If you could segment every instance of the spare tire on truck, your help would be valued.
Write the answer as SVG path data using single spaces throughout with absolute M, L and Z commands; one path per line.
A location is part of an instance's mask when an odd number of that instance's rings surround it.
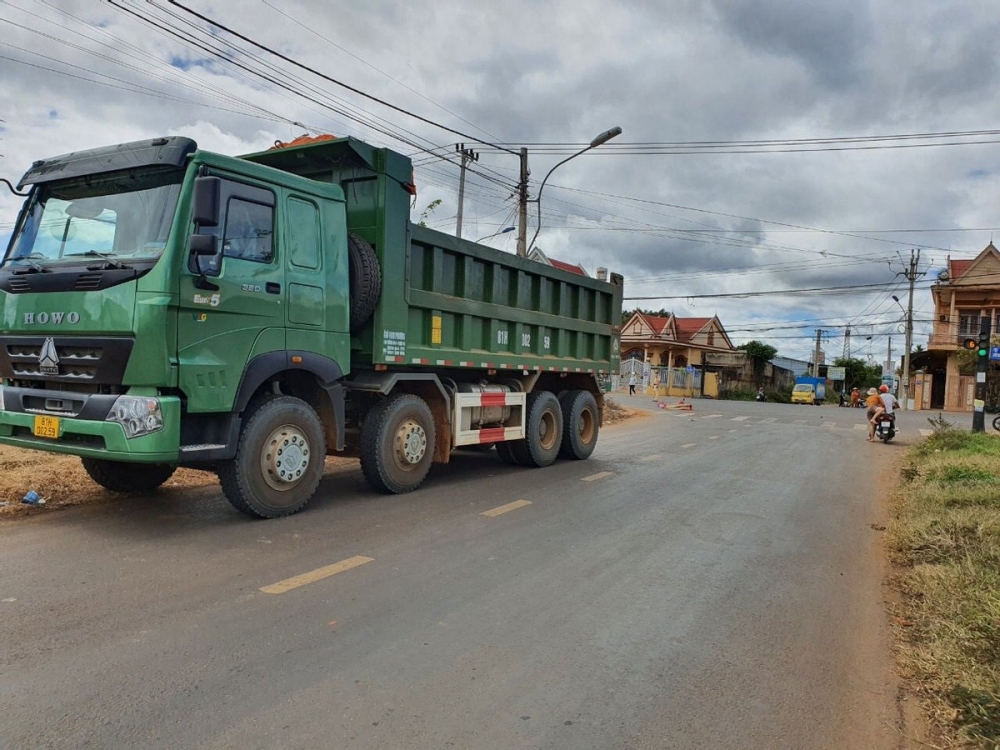
M 379 262 L 371 245 L 356 234 L 348 234 L 349 291 L 350 297 L 350 331 L 355 334 L 368 322 L 376 308 L 381 293 L 381 275 Z

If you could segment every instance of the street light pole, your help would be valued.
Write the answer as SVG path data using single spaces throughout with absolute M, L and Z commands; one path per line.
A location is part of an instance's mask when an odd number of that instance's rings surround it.
M 541 220 L 541 212 L 540 201 L 542 192 L 548 178 L 559 166 L 584 153 L 603 144 L 622 133 L 622 127 L 615 126 L 595 137 L 586 147 L 564 159 L 551 168 L 542 180 L 537 197 L 533 200 L 537 205 L 537 219 L 536 230 L 530 242 L 525 245 L 520 242 L 524 232 L 524 224 L 521 225 L 519 236 L 518 255 L 526 256 L 528 248 L 534 245 L 535 240 L 540 232 Z M 526 203 L 529 202 L 526 197 L 526 191 L 522 191 L 522 215 L 526 218 Z M 526 163 L 526 153 L 521 162 Z M 522 167 L 522 175 L 526 170 Z M 526 185 L 526 181 L 521 184 Z
M 497 231 L 482 237 L 474 241 L 477 243 L 482 242 L 483 240 L 491 238 L 498 235 L 508 233 L 515 230 L 516 227 L 512 226 L 508 226 L 501 229 Z
M 909 291 L 908 308 L 904 310 L 906 314 L 905 343 L 905 350 L 902 377 L 902 388 L 904 397 L 902 405 L 903 411 L 907 410 L 910 392 L 910 362 L 913 327 L 913 306 L 914 284 L 918 275 L 917 270 L 919 263 L 920 252 L 918 248 L 915 252 L 911 250 L 911 257 L 908 272 L 902 272 L 909 282 Z M 902 309 L 902 305 L 894 294 L 893 298 Z

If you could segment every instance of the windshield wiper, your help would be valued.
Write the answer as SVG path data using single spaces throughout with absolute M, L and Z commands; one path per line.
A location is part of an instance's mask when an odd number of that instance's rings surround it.
M 16 256 L 9 259 L 6 263 L 12 263 L 15 261 L 23 261 L 29 264 L 30 268 L 15 269 L 11 272 L 21 274 L 35 272 L 43 273 L 52 271 L 51 270 L 34 261 L 31 256 Z
M 105 261 L 108 267 L 115 268 L 124 269 L 132 267 L 114 258 L 113 254 L 100 252 L 95 250 L 89 250 L 83 253 L 76 253 L 68 254 L 67 257 L 74 256 L 95 257 L 99 257 Z

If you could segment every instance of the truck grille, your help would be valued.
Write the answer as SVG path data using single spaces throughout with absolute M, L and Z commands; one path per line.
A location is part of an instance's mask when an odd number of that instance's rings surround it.
M 7 346 L 7 352 L 15 378 L 35 378 L 57 374 L 62 377 L 77 380 L 92 380 L 96 374 L 98 364 L 104 353 L 102 349 L 94 347 L 56 347 L 58 358 L 57 373 L 45 372 L 41 369 L 41 358 L 43 345 L 19 345 Z
M 134 342 L 132 338 L 106 337 L 49 337 L 3 336 L 0 340 L 0 376 L 21 381 L 53 381 L 67 383 L 85 383 L 107 385 L 120 385 Z

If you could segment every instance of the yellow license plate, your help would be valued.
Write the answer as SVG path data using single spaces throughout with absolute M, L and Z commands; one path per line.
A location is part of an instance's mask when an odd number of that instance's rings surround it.
M 33 434 L 38 437 L 55 439 L 59 437 L 59 418 L 44 416 L 34 416 Z

